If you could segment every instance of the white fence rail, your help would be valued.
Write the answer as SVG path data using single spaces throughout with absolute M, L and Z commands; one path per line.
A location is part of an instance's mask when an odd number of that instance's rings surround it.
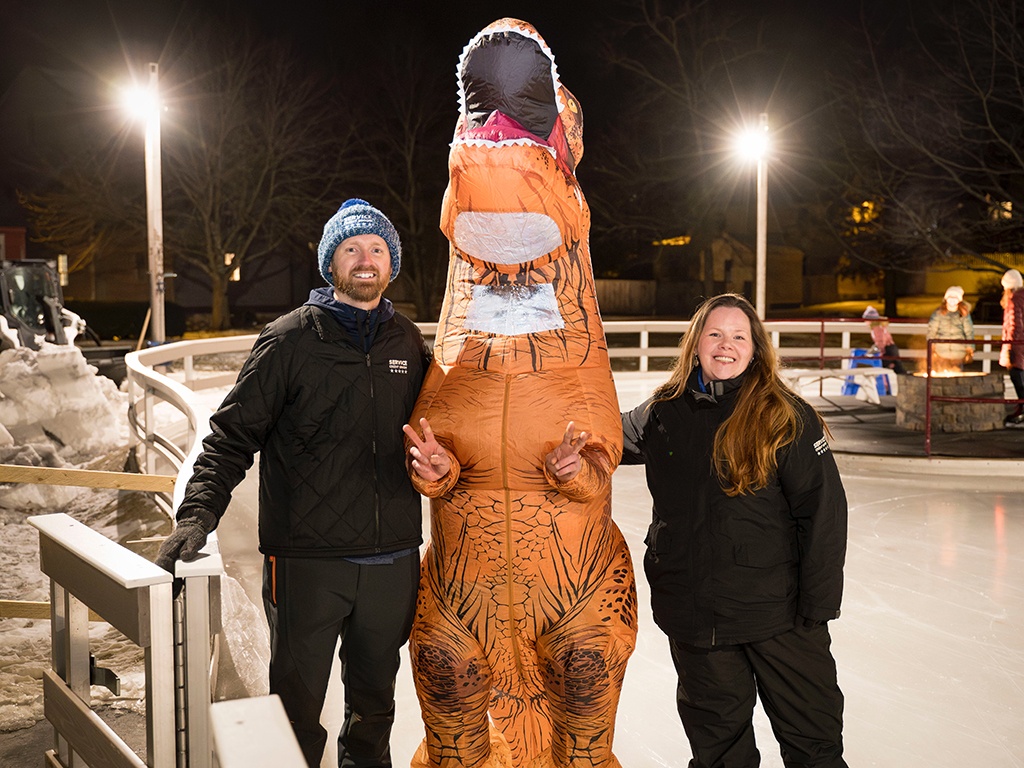
M 44 713 L 57 735 L 57 748 L 46 755 L 50 767 L 74 768 L 81 764 L 116 768 L 147 765 L 156 768 L 209 768 L 213 765 L 209 713 L 215 666 L 214 644 L 219 631 L 219 577 L 223 570 L 219 555 L 180 565 L 176 575 L 182 581 L 181 598 L 173 599 L 172 574 L 62 513 L 30 517 L 29 522 L 40 531 L 40 566 L 51 582 L 51 647 L 53 671 L 44 672 Z M 91 662 L 88 626 L 90 609 L 144 650 L 147 758 L 144 763 L 90 707 L 90 685 L 108 682 L 116 676 L 100 677 Z
M 44 672 L 44 714 L 56 732 L 56 748 L 46 753 L 47 765 L 71 767 L 84 763 L 92 766 L 173 768 L 176 764 L 175 680 L 172 635 L 172 577 L 166 571 L 62 513 L 30 517 L 27 521 L 39 530 L 41 570 L 50 577 L 52 670 Z M 147 762 L 143 762 L 89 706 L 93 673 L 89 648 L 89 607 L 144 650 L 146 686 Z

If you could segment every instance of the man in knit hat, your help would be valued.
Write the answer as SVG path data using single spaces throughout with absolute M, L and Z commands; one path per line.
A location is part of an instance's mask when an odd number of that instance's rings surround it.
M 233 387 L 211 420 L 212 432 L 206 439 L 176 515 L 177 527 L 161 548 L 156 562 L 173 572 L 175 561 L 195 558 L 224 513 L 234 489 L 260 452 L 259 547 L 264 559 L 263 598 L 271 636 L 270 692 L 279 694 L 309 766 L 319 766 L 328 735 L 319 723 L 338 637 L 346 715 L 338 741 L 338 766 L 391 766 L 389 742 L 394 716 L 394 690 L 401 646 L 407 642 L 416 601 L 421 537 L 421 504 L 407 474 L 402 428 L 412 411 L 431 354 L 418 329 L 381 295 L 401 267 L 401 246 L 397 230 L 383 213 L 362 199 L 351 199 L 326 223 L 318 250 L 319 269 L 328 286 L 313 290 L 306 304 L 269 324 L 259 336 Z

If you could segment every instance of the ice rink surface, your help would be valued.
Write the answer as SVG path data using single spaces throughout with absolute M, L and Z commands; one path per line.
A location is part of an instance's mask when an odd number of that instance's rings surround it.
M 846 698 L 845 727 L 846 759 L 851 766 L 898 768 L 982 766 L 993 768 L 1024 766 L 1024 481 L 1013 461 L 1015 477 L 1000 477 L 996 468 L 974 476 L 921 471 L 921 462 L 893 461 L 883 474 L 838 456 L 851 509 L 843 616 L 830 624 L 840 683 Z M 617 719 L 615 752 L 623 767 L 686 766 L 691 754 L 675 710 L 675 679 L 666 640 L 651 618 L 648 587 L 642 574 L 643 540 L 650 518 L 650 501 L 642 467 L 619 467 L 613 479 L 613 515 L 633 553 L 641 613 L 637 647 L 628 668 Z M 258 604 L 261 561 L 255 546 L 255 487 L 240 491 L 220 527 L 221 548 L 230 569 Z M 406 655 L 398 682 L 397 720 L 392 741 L 394 766 L 405 766 L 424 735 Z M 763 767 L 779 768 L 783 765 L 766 719 L 758 708 L 755 721 Z M 343 712 L 341 684 L 334 678 L 322 721 L 332 735 L 338 732 Z M 624 410 L 641 401 L 652 385 L 648 382 L 619 387 Z M 334 735 L 322 766 L 336 766 Z

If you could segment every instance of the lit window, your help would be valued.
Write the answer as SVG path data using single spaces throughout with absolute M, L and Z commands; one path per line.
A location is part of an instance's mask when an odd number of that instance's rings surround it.
M 240 267 L 235 267 L 228 277 L 229 281 L 235 282 L 240 281 Z M 235 253 L 225 253 L 224 264 L 227 266 L 231 266 L 235 257 Z

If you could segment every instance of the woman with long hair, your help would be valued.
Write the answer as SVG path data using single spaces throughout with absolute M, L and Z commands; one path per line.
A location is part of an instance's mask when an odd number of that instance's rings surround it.
M 646 402 L 622 416 L 624 435 L 623 463 L 644 464 L 654 507 L 644 562 L 656 623 L 668 635 L 672 659 L 678 675 L 677 707 L 692 750 L 691 768 L 753 767 L 760 763 L 752 723 L 756 695 L 760 696 L 787 765 L 842 768 L 842 694 L 839 688 L 827 622 L 839 616 L 847 535 L 847 502 L 823 422 L 813 408 L 785 386 L 770 336 L 747 299 L 732 293 L 708 299 L 694 314 L 670 377 Z

